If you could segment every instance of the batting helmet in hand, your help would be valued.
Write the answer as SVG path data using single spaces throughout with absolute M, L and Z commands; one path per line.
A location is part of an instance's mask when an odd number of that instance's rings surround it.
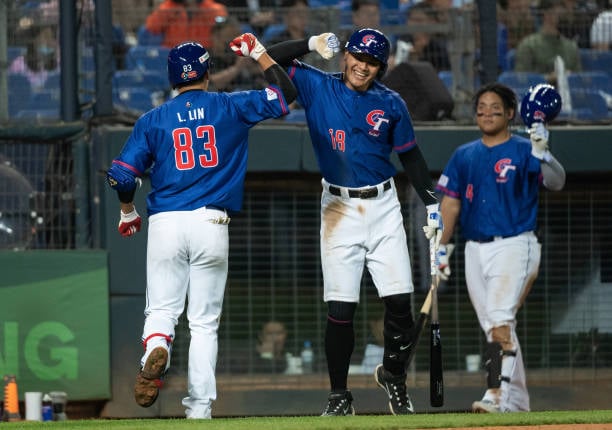
M 530 88 L 524 96 L 521 103 L 520 109 L 520 113 L 524 123 L 529 128 L 533 123 L 538 122 L 546 123 L 554 120 L 561 110 L 562 104 L 561 96 L 553 86 L 549 84 L 539 84 Z
M 209 54 L 205 48 L 200 44 L 196 42 L 186 42 L 176 46 L 169 51 L 167 65 L 168 73 L 168 78 L 173 88 L 180 84 L 197 80 L 201 78 L 205 75 L 209 68 L 210 63 L 209 58 Z
M 349 52 L 355 54 L 366 54 L 371 56 L 381 63 L 381 71 L 386 70 L 390 49 L 390 43 L 388 39 L 383 33 L 378 30 L 369 28 L 365 28 L 356 31 L 351 35 L 344 48 Z

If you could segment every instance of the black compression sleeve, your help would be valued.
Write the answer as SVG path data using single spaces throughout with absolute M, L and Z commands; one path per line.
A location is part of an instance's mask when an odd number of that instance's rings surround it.
M 308 39 L 302 39 L 298 40 L 291 40 L 278 43 L 266 48 L 269 55 L 279 64 L 283 67 L 287 67 L 290 66 L 293 60 L 309 53 L 310 51 L 308 44 Z
M 281 90 L 288 105 L 296 99 L 297 95 L 297 91 L 294 85 L 291 80 L 281 66 L 277 64 L 273 64 L 273 65 L 264 71 L 264 76 L 267 81 L 271 84 L 277 85 Z
M 432 185 L 432 181 L 427 164 L 419 148 L 416 147 L 408 151 L 398 154 L 401 163 L 415 190 L 425 205 L 435 204 L 437 201 Z
M 136 189 L 136 187 L 134 187 L 134 189 L 130 191 L 122 192 L 117 192 L 119 200 L 122 203 L 129 203 L 133 202 Z

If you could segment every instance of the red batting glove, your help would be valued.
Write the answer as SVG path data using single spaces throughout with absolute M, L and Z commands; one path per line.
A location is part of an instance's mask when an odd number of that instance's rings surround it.
M 131 236 L 140 231 L 142 222 L 141 218 L 134 207 L 133 211 L 126 214 L 120 211 L 120 221 L 118 225 L 118 231 L 123 237 L 127 237 Z
M 252 33 L 244 33 L 231 41 L 229 45 L 236 55 L 245 57 L 249 56 L 257 61 L 262 54 L 266 52 L 265 48 Z

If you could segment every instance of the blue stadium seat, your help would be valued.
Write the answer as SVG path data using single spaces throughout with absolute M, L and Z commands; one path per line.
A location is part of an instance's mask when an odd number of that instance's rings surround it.
M 438 71 L 438 76 L 440 79 L 444 84 L 448 91 L 451 92 L 452 90 L 453 80 L 453 76 L 452 71 L 440 71 L 439 73 Z
M 587 72 L 576 72 L 568 75 L 568 82 L 570 89 L 581 90 L 592 90 L 594 91 L 601 90 L 612 95 L 612 75 L 610 75 L 604 71 L 589 71 Z
M 7 46 L 7 62 L 9 66 L 10 66 L 15 59 L 26 54 L 26 48 L 22 46 Z
M 603 96 L 596 91 L 588 90 L 570 90 L 571 101 L 572 105 L 571 116 L 573 119 L 585 121 L 600 121 L 608 119 L 608 109 L 607 104 Z
M 600 51 L 592 49 L 580 49 L 580 57 L 583 71 L 601 71 L 606 72 L 612 76 L 612 51 Z
M 541 83 L 547 83 L 544 74 L 529 72 L 525 72 L 505 71 L 500 74 L 497 80 L 501 83 L 513 88 L 518 87 L 529 87 Z
M 163 35 L 161 34 L 157 35 L 152 33 L 148 31 L 144 25 L 143 25 L 138 28 L 136 36 L 137 36 L 137 41 L 138 45 L 143 46 L 161 46 L 163 39 Z
M 19 112 L 26 108 L 32 92 L 31 85 L 28 79 L 25 75 L 17 73 L 8 73 L 7 79 L 8 95 L 8 109 L 10 117 L 16 117 Z
M 510 87 L 515 93 L 519 101 L 520 101 L 529 88 L 540 83 L 546 83 L 545 75 L 531 72 L 523 72 L 507 71 L 501 73 L 498 77 L 497 81 Z
M 279 35 L 283 33 L 287 28 L 285 24 L 271 24 L 265 28 L 261 37 L 261 42 L 265 44 L 272 40 L 276 39 Z
M 156 71 L 124 70 L 117 70 L 113 76 L 113 88 L 136 87 L 148 88 L 151 91 L 163 91 L 168 90 L 170 85 L 166 74 Z
M 148 89 L 140 87 L 135 87 L 131 88 L 126 87 L 113 90 L 113 102 L 117 107 L 143 113 L 148 111 L 154 107 L 154 94 Z
M 516 53 L 516 49 L 511 49 L 506 53 L 505 58 L 505 65 L 503 70 L 506 71 L 514 71 Z
M 167 65 L 167 59 L 169 51 L 169 48 L 158 46 L 132 46 L 126 55 L 126 68 L 132 70 L 151 71 L 159 73 L 165 72 Z

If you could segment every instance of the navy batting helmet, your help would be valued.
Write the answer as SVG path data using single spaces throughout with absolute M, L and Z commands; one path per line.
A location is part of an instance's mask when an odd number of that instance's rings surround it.
M 390 43 L 386 36 L 381 32 L 375 29 L 365 28 L 356 31 L 351 35 L 345 46 L 345 48 L 348 52 L 356 54 L 368 54 L 377 60 L 382 64 L 381 69 L 382 71 L 386 70 L 390 49 Z
M 549 84 L 539 84 L 530 88 L 524 96 L 521 103 L 520 112 L 523 121 L 527 127 L 531 127 L 534 122 L 541 122 L 545 123 L 554 120 L 561 110 L 562 104 L 561 96 L 553 86 Z
M 209 68 L 210 63 L 209 58 L 209 54 L 205 48 L 200 44 L 196 42 L 186 42 L 176 46 L 169 51 L 167 65 L 168 73 L 168 78 L 173 88 L 180 84 L 200 79 L 205 75 Z

